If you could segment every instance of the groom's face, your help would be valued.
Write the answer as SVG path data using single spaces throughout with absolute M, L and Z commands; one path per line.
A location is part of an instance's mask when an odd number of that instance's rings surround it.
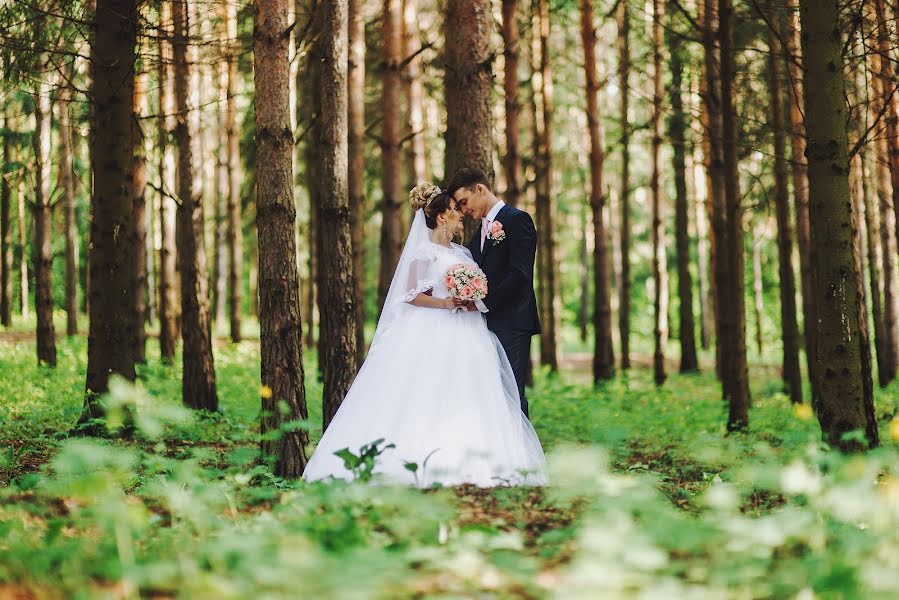
M 460 188 L 455 192 L 453 196 L 457 203 L 457 206 L 462 213 L 467 215 L 474 219 L 480 219 L 486 216 L 487 212 L 487 198 L 484 186 L 480 184 L 477 184 L 471 188 Z

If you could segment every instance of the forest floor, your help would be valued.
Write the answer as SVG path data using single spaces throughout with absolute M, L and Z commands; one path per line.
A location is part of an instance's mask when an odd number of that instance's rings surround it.
M 533 422 L 548 455 L 552 485 L 544 489 L 461 487 L 420 491 L 362 484 L 310 484 L 281 480 L 257 462 L 259 385 L 258 342 L 217 345 L 216 364 L 222 412 L 195 416 L 180 409 L 180 366 L 162 366 L 153 347 L 137 388 L 117 385 L 110 397 L 111 405 L 138 404 L 138 432 L 131 440 L 93 440 L 68 436 L 82 405 L 86 348 L 84 337 L 59 338 L 59 364 L 54 370 L 34 365 L 34 343 L 27 333 L 0 333 L 0 598 L 195 598 L 294 597 L 299 594 L 331 598 L 495 597 L 499 598 L 692 597 L 896 597 L 898 577 L 872 576 L 899 563 L 899 428 L 896 387 L 878 392 L 882 447 L 864 457 L 845 457 L 825 451 L 810 408 L 790 406 L 771 367 L 753 368 L 751 428 L 748 433 L 725 436 L 726 410 L 713 374 L 672 375 L 664 387 L 656 389 L 647 370 L 638 367 L 600 387 L 589 385 L 582 357 L 574 352 L 559 375 L 538 371 L 529 394 Z M 306 356 L 310 423 L 320 423 L 320 393 L 314 356 Z

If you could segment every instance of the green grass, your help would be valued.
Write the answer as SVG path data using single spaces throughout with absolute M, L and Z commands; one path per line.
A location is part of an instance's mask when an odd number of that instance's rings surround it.
M 110 401 L 138 404 L 138 434 L 130 441 L 69 438 L 67 433 L 80 416 L 87 342 L 78 337 L 59 341 L 59 365 L 54 369 L 36 366 L 33 341 L 0 341 L 0 538 L 0 597 L 7 592 L 35 598 L 170 597 L 198 598 L 293 597 L 300 593 L 329 598 L 542 597 L 793 597 L 807 590 L 822 598 L 891 598 L 899 594 L 899 464 L 895 436 L 896 387 L 877 392 L 883 447 L 864 456 L 844 457 L 823 448 L 815 419 L 791 407 L 769 369 L 753 369 L 751 430 L 744 434 L 725 436 L 726 411 L 713 375 L 673 375 L 662 389 L 654 387 L 650 373 L 635 369 L 596 389 L 579 373 L 537 373 L 530 394 L 532 420 L 548 454 L 553 485 L 546 489 L 465 487 L 424 491 L 380 485 L 307 483 L 281 480 L 257 463 L 259 392 L 258 342 L 221 345 L 215 355 L 221 413 L 195 417 L 180 407 L 180 367 L 161 365 L 153 342 L 137 388 L 116 385 Z M 305 356 L 310 420 L 320 422 L 320 390 L 313 356 Z

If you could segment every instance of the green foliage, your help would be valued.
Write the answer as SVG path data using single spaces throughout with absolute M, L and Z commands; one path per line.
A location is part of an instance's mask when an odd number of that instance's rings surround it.
M 878 397 L 884 447 L 859 457 L 828 452 L 807 409 L 793 409 L 770 375 L 753 380 L 752 431 L 725 437 L 725 408 L 712 375 L 673 376 L 665 389 L 656 389 L 648 373 L 632 371 L 597 389 L 576 372 L 555 377 L 538 370 L 530 395 L 534 423 L 548 453 L 553 485 L 547 489 L 459 487 L 426 491 L 365 483 L 388 440 L 379 440 L 343 456 L 362 482 L 307 483 L 276 478 L 258 459 L 259 374 L 257 345 L 248 342 L 221 348 L 216 357 L 223 412 L 195 416 L 180 408 L 179 368 L 162 366 L 153 352 L 137 386 L 114 381 L 107 404 L 136 408 L 135 435 L 129 442 L 65 438 L 65 432 L 77 418 L 82 403 L 84 340 L 61 340 L 60 365 L 55 371 L 35 366 L 32 343 L 0 344 L 0 391 L 7 400 L 0 411 L 0 584 L 37 595 L 93 598 L 167 594 L 190 598 L 295 597 L 296 591 L 334 598 L 490 597 L 794 597 L 894 597 L 899 591 L 893 560 L 899 552 L 899 462 L 891 426 L 896 394 L 888 389 Z M 320 386 L 309 376 L 310 419 L 298 427 L 320 422 Z M 308 374 L 315 373 L 314 356 L 307 363 Z M 427 465 L 408 465 L 416 473 Z

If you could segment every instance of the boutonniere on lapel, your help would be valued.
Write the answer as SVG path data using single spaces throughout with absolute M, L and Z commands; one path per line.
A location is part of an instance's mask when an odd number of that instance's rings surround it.
M 498 221 L 493 221 L 490 225 L 487 235 L 487 239 L 491 240 L 493 246 L 496 246 L 504 240 L 506 236 L 502 223 Z

